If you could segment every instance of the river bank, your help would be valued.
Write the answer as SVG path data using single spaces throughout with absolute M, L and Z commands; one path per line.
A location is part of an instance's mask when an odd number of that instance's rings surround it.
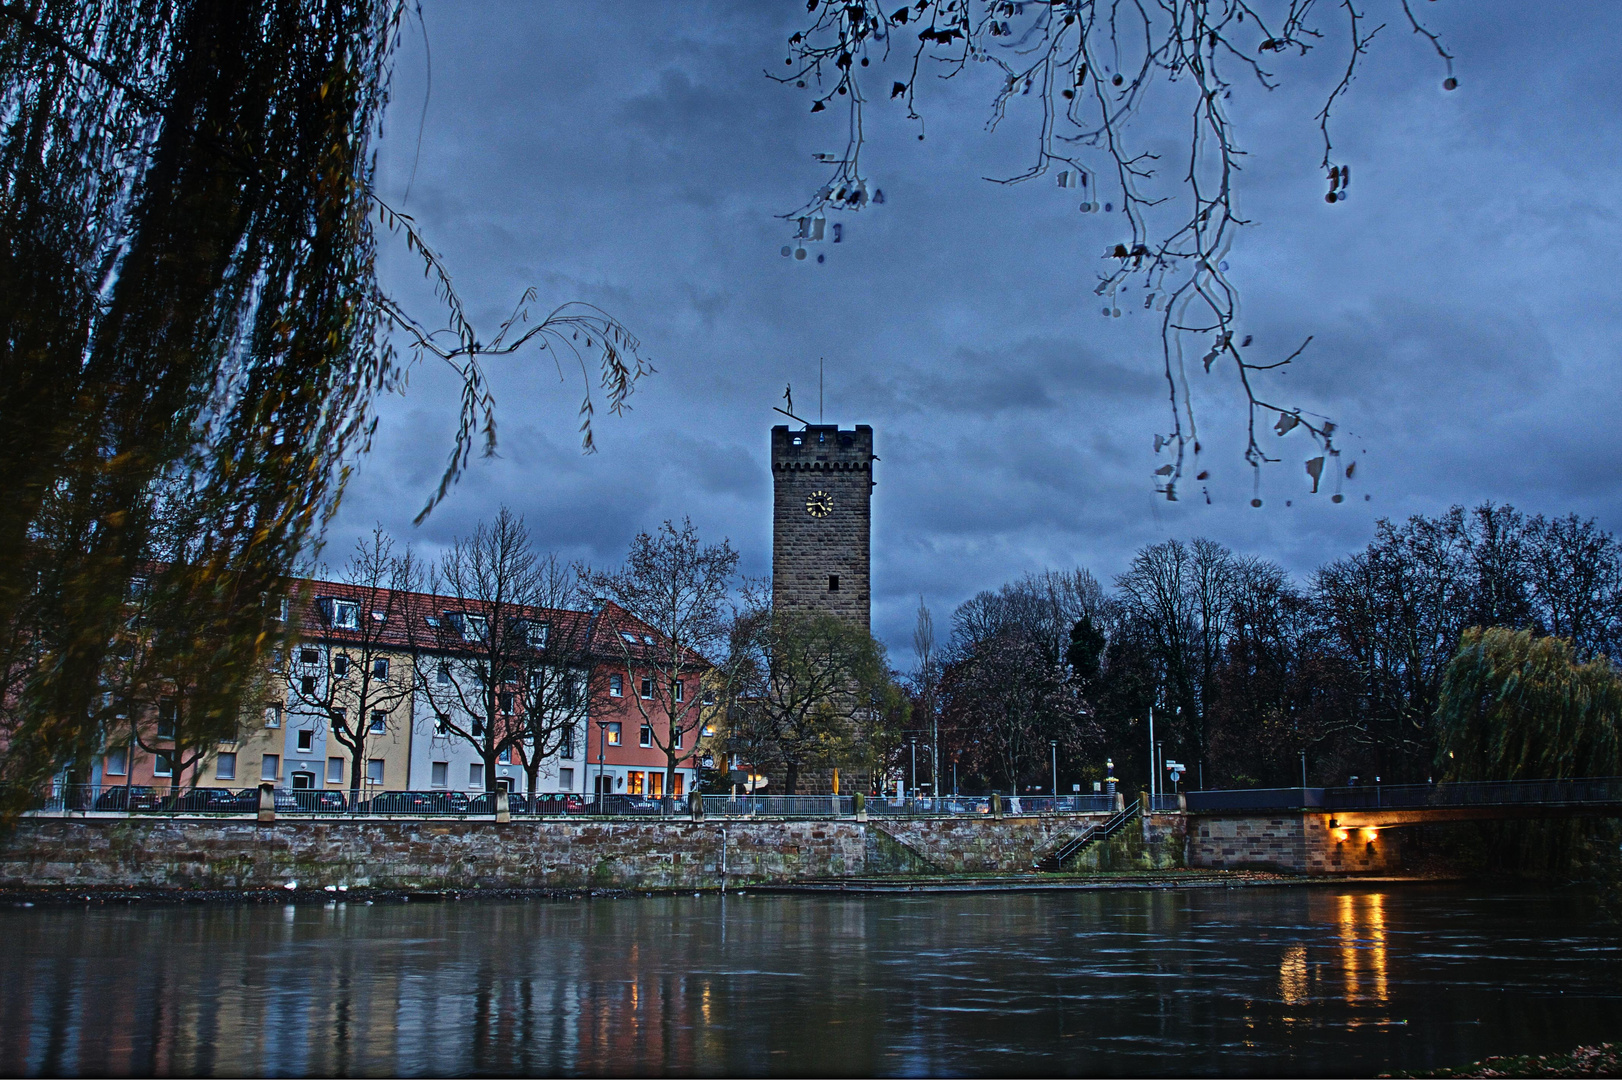
M 1133 873 L 974 876 L 904 876 L 783 883 L 742 880 L 699 888 L 548 888 L 474 887 L 455 889 L 406 889 L 363 886 L 228 888 L 69 886 L 0 888 L 0 907 L 71 907 L 121 905 L 183 906 L 204 904 L 309 905 L 476 901 L 570 900 L 648 896 L 833 894 L 840 895 L 910 895 L 988 893 L 1031 893 L 1252 888 L 1375 887 L 1408 884 L 1424 885 L 1465 879 L 1438 875 L 1386 875 L 1355 878 L 1289 875 L 1267 872 L 1177 870 Z

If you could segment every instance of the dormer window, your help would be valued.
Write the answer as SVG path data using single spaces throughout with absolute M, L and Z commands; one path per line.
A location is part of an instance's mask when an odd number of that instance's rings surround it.
M 483 615 L 464 615 L 462 622 L 462 636 L 465 641 L 476 642 L 481 642 L 485 640 L 488 634 L 488 621 Z
M 620 635 L 624 641 L 630 644 L 640 644 L 640 640 L 636 634 L 626 631 L 622 631 Z
M 360 610 L 357 602 L 328 597 L 318 600 L 318 609 L 331 627 L 342 629 L 358 629 Z
M 547 645 L 549 633 L 549 625 L 543 622 L 529 622 L 524 625 L 526 641 L 531 648 L 542 649 Z

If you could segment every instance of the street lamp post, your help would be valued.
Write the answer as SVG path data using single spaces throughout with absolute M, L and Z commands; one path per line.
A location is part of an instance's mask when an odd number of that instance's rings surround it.
M 1057 798 L 1057 740 L 1050 740 L 1050 744 L 1052 751 L 1052 794 L 1055 799 Z
M 916 740 L 913 736 L 908 738 L 911 761 L 911 794 L 915 799 L 917 796 L 916 761 Z

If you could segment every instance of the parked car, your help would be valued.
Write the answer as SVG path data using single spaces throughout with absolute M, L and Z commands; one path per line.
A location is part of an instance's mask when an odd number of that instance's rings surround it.
M 380 814 L 440 814 L 468 812 L 469 800 L 465 793 L 437 791 L 395 791 L 381 793 L 358 805 L 357 810 L 363 813 Z
M 577 794 L 567 793 L 539 793 L 531 797 L 527 813 L 542 816 L 583 813 L 590 811 L 591 805 L 587 798 Z
M 157 792 L 151 786 L 119 786 L 105 788 L 94 803 L 93 809 L 100 811 L 125 811 L 148 810 L 156 808 L 161 800 Z
M 163 799 L 163 810 L 184 812 L 235 813 L 255 812 L 258 807 L 258 790 L 252 789 L 236 792 L 223 788 L 197 788 Z
M 344 813 L 348 808 L 344 792 L 334 790 L 294 789 L 290 793 L 298 811 L 306 813 Z

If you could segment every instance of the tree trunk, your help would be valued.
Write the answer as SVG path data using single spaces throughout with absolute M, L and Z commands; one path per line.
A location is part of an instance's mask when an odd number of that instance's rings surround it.
M 363 774 L 364 762 L 365 740 L 357 735 L 356 743 L 351 749 L 352 762 L 350 784 L 350 808 L 353 809 L 358 804 Z

